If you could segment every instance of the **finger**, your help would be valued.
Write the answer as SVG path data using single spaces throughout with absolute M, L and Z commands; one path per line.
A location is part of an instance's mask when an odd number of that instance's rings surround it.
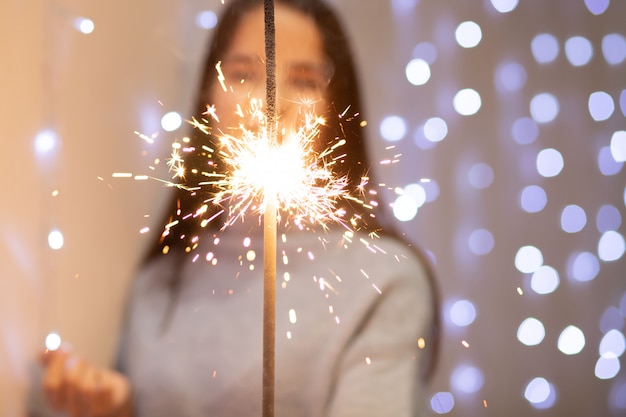
M 78 417 L 84 415 L 84 411 L 86 398 L 84 383 L 87 368 L 89 367 L 88 363 L 83 359 L 74 357 L 69 359 L 66 363 L 66 369 L 64 386 L 65 392 L 65 408 L 71 417 Z
M 110 375 L 103 369 L 95 369 L 92 375 L 93 387 L 94 386 L 90 412 L 91 412 L 91 416 L 101 416 L 109 414 L 114 408 L 112 386 L 110 379 Z
M 65 393 L 64 386 L 65 363 L 70 354 L 65 351 L 57 351 L 52 353 L 47 359 L 47 365 L 45 369 L 42 382 L 45 395 L 51 406 L 56 410 L 60 410 L 63 405 L 65 400 L 64 397 Z
M 130 385 L 129 381 L 126 377 L 121 374 L 117 373 L 113 373 L 112 384 L 112 401 L 115 406 L 118 410 L 126 406 L 130 406 Z
M 93 401 L 99 406 L 94 411 L 91 417 L 97 417 L 113 415 L 130 415 L 130 386 L 128 380 L 123 375 L 110 370 L 104 369 L 97 375 L 99 386 L 99 401 Z

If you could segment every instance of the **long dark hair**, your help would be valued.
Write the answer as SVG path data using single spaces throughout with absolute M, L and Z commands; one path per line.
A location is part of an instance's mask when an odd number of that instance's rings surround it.
M 357 75 L 348 39 L 334 11 L 322 0 L 275 0 L 275 2 L 292 8 L 311 18 L 321 34 L 324 53 L 334 68 L 334 72 L 329 84 L 326 97 L 330 107 L 326 119 L 326 124 L 321 133 L 321 140 L 329 141 L 336 137 L 345 138 L 346 144 L 341 148 L 349 157 L 334 166 L 334 174 L 339 177 L 347 177 L 349 189 L 353 190 L 360 184 L 362 177 L 368 176 L 372 185 L 377 184 L 369 171 L 371 167 L 366 148 L 366 136 L 367 130 Z M 145 263 L 162 254 L 165 247 L 169 253 L 173 253 L 181 264 L 185 253 L 192 249 L 192 239 L 201 229 L 200 222 L 194 219 L 182 220 L 199 207 L 209 194 L 215 191 L 206 186 L 195 192 L 180 188 L 175 191 L 163 225 L 179 220 L 178 224 L 157 239 L 145 256 Z M 203 67 L 194 110 L 195 116 L 199 121 L 211 102 L 209 94 L 212 85 L 217 82 L 216 64 L 223 58 L 230 47 L 232 39 L 243 17 L 254 8 L 262 6 L 264 0 L 229 0 L 213 35 Z M 410 245 L 427 269 L 427 274 L 432 282 L 435 322 L 431 348 L 432 357 L 426 371 L 427 377 L 433 372 L 438 346 L 439 317 L 438 295 L 430 262 L 420 249 Z M 190 134 L 191 146 L 201 150 L 203 144 L 214 149 L 217 142 L 213 136 L 195 129 Z M 206 170 L 207 155 L 198 152 L 185 160 L 189 172 Z M 177 272 L 171 282 L 172 294 L 164 322 L 167 326 L 180 284 L 180 277 Z M 382 230 L 376 218 L 370 216 L 367 221 L 367 230 Z M 185 178 L 185 186 L 192 187 L 204 179 L 200 175 Z M 385 228 L 383 232 L 403 240 L 393 228 Z M 207 229 L 217 231 L 219 222 L 207 224 Z M 363 209 L 354 205 L 346 209 L 354 213 Z
M 312 18 L 322 37 L 323 48 L 327 58 L 335 69 L 327 90 L 327 100 L 330 105 L 325 125 L 321 129 L 321 140 L 327 143 L 336 137 L 344 138 L 347 142 L 341 148 L 349 157 L 334 166 L 334 174 L 338 177 L 346 177 L 348 181 L 347 188 L 354 191 L 370 168 L 366 153 L 366 128 L 364 124 L 360 91 L 348 40 L 336 15 L 322 0 L 276 0 L 276 2 L 290 7 Z M 202 115 L 211 103 L 210 91 L 213 84 L 217 82 L 216 64 L 224 57 L 241 20 L 251 10 L 262 5 L 263 0 L 230 0 L 227 5 L 216 28 L 205 59 L 193 112 L 195 119 L 209 119 Z M 147 254 L 147 260 L 162 253 L 165 249 L 170 252 L 189 251 L 193 245 L 192 240 L 200 230 L 200 222 L 195 219 L 183 220 L 200 207 L 207 196 L 216 192 L 207 185 L 192 193 L 187 189 L 176 189 L 162 225 L 170 224 L 178 220 L 177 224 L 155 242 Z M 217 141 L 212 133 L 206 134 L 194 128 L 190 133 L 191 145 L 196 151 L 185 158 L 188 175 L 183 183 L 188 189 L 207 179 L 198 173 L 208 170 L 206 164 L 208 159 L 202 145 L 214 149 Z M 367 218 L 368 230 L 381 229 L 375 218 Z M 222 226 L 218 218 L 208 224 L 206 228 L 215 230 Z M 348 212 L 366 211 L 346 201 Z M 214 213 L 208 212 L 205 217 L 211 217 Z

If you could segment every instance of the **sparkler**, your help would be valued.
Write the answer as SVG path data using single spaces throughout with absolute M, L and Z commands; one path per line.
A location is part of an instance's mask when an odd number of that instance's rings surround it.
M 266 204 L 264 217 L 264 285 L 263 322 L 263 358 L 262 395 L 262 417 L 274 417 L 275 365 L 275 330 L 276 276 L 276 193 L 273 185 L 265 189 Z M 274 6 L 274 0 L 264 0 L 265 31 L 266 73 L 266 89 L 267 123 L 266 129 L 270 146 L 275 146 L 277 137 L 276 133 L 276 80 Z

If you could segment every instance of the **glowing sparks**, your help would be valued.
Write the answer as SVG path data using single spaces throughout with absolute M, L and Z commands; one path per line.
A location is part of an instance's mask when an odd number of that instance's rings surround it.
M 219 119 L 216 113 L 216 109 L 214 105 L 210 105 L 209 107 L 207 104 L 207 110 L 202 114 L 204 115 L 211 116 L 215 121 L 219 122 Z
M 217 78 L 224 92 L 225 91 L 226 93 L 227 89 L 225 83 L 225 77 L 222 71 L 221 66 L 221 61 L 217 62 L 215 69 L 216 68 L 218 75 L 218 77 Z
M 184 160 L 181 154 L 180 148 L 181 148 L 180 144 L 176 142 L 176 143 L 172 144 L 172 150 L 170 158 L 167 160 L 167 164 L 170 170 L 170 171 L 174 172 L 173 178 L 185 178 L 185 171 Z
M 173 232 L 171 228 L 188 219 L 197 219 L 201 228 L 220 220 L 216 228 L 222 230 L 247 217 L 262 217 L 268 209 L 269 196 L 275 199 L 278 224 L 301 229 L 318 228 L 327 229 L 329 223 L 337 223 L 346 229 L 345 244 L 352 243 L 355 231 L 366 227 L 368 218 L 375 218 L 373 212 L 366 215 L 357 212 L 369 212 L 378 206 L 378 193 L 370 187 L 369 176 L 349 180 L 346 175 L 337 173 L 348 157 L 347 140 L 339 136 L 331 140 L 320 133 L 325 119 L 309 112 L 315 106 L 313 102 L 301 102 L 298 125 L 291 129 L 283 128 L 273 141 L 268 136 L 262 100 L 252 98 L 245 109 L 237 104 L 235 114 L 241 118 L 238 126 L 228 126 L 225 130 L 211 123 L 220 122 L 215 105 L 207 105 L 202 117 L 186 120 L 196 131 L 208 136 L 208 140 L 184 138 L 172 142 L 170 155 L 166 162 L 172 178 L 165 180 L 152 175 L 137 175 L 121 172 L 112 174 L 115 178 L 153 179 L 202 197 L 198 199 L 195 207 L 187 207 L 177 212 L 175 220 L 164 227 L 163 238 Z M 227 91 L 220 62 L 216 66 L 219 84 Z M 373 252 L 380 252 L 380 248 L 361 238 L 360 242 Z M 157 134 L 150 136 L 135 132 L 142 140 L 152 143 Z M 349 106 L 338 118 L 348 120 Z M 376 230 L 369 230 L 369 239 L 378 238 Z M 185 250 L 192 251 L 198 246 L 198 242 L 194 242 Z M 150 169 L 155 171 L 161 160 L 156 159 Z M 284 265 L 288 263 L 287 255 L 283 253 L 282 258 Z M 313 259 L 313 252 L 308 252 L 309 259 Z
M 207 125 L 203 122 L 199 121 L 194 117 L 192 117 L 192 120 L 186 120 L 186 122 L 190 124 L 195 128 L 199 129 L 201 131 L 205 134 L 209 134 L 209 130 Z
M 308 115 L 299 129 L 294 132 L 283 132 L 278 144 L 272 144 L 263 127 L 265 122 L 260 102 L 252 99 L 250 117 L 259 128 L 254 131 L 241 126 L 239 136 L 225 134 L 219 137 L 218 160 L 211 161 L 215 164 L 223 164 L 222 173 L 202 172 L 207 180 L 200 183 L 200 187 L 208 186 L 217 191 L 204 202 L 224 207 L 227 217 L 223 227 L 228 226 L 247 215 L 264 213 L 267 204 L 266 197 L 270 192 L 276 195 L 281 220 L 286 223 L 290 220 L 297 225 L 305 223 L 325 225 L 329 220 L 343 223 L 344 210 L 334 209 L 338 199 L 350 199 L 347 188 L 348 182 L 347 177 L 336 177 L 331 170 L 340 158 L 334 155 L 346 143 L 345 139 L 339 139 L 326 149 L 320 152 L 316 151 L 319 128 L 324 122 L 322 118 Z M 184 158 L 176 147 L 167 163 L 176 178 L 185 178 Z M 214 106 L 207 106 L 206 114 L 217 120 Z M 195 119 L 190 123 L 204 132 L 208 131 Z
M 133 132 L 143 140 L 150 144 L 153 144 L 154 142 L 155 137 L 156 139 L 157 134 L 153 134 L 152 137 L 146 135 L 140 132 L 136 131 Z

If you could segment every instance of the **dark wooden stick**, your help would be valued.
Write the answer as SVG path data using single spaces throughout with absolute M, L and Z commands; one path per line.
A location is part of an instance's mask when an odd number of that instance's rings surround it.
M 264 216 L 264 277 L 263 310 L 263 351 L 262 408 L 262 417 L 274 417 L 275 381 L 275 330 L 276 278 L 276 201 L 275 190 L 265 190 L 265 199 L 266 205 Z M 266 126 L 268 138 L 272 146 L 277 143 L 276 108 L 276 76 L 275 45 L 274 0 L 264 0 L 265 31 L 266 73 Z

